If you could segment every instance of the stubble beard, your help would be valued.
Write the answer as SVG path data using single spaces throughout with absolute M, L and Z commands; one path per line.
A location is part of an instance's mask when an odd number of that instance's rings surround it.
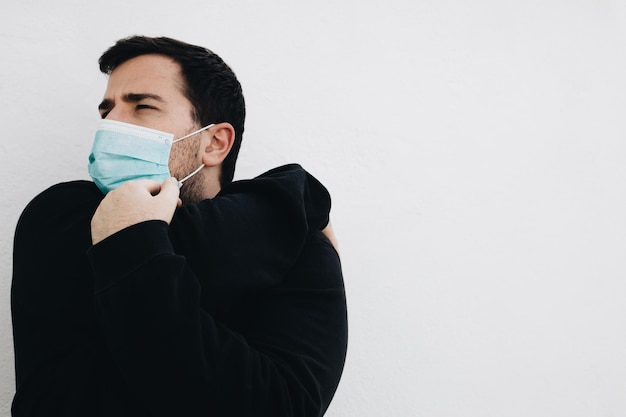
M 204 200 L 204 186 L 204 173 L 202 170 L 196 174 L 192 177 L 185 181 L 180 189 L 180 198 L 184 204 L 182 205 L 194 204 Z
M 182 149 L 177 149 L 174 160 L 178 160 L 183 161 L 182 167 L 171 173 L 179 180 L 190 174 L 199 167 L 199 163 L 197 163 L 200 140 L 199 136 L 186 139 L 179 144 Z M 180 198 L 184 205 L 198 203 L 204 199 L 205 191 L 204 170 L 202 170 L 185 181 L 180 189 Z

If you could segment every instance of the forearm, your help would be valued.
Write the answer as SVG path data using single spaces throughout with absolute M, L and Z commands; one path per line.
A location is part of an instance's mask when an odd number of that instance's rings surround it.
M 170 415 L 181 412 L 183 406 L 185 415 L 204 414 L 218 410 L 229 415 L 315 416 L 320 414 L 329 401 L 327 389 L 333 392 L 336 384 L 327 379 L 338 379 L 336 362 L 331 376 L 324 371 L 329 348 L 341 355 L 342 332 L 337 332 L 332 322 L 343 323 L 344 318 L 333 307 L 342 305 L 342 288 L 327 289 L 322 297 L 316 289 L 303 298 L 303 290 L 285 288 L 274 293 L 235 298 L 231 313 L 219 312 L 215 306 L 203 306 L 199 280 L 185 263 L 185 259 L 167 248 L 164 225 L 146 223 L 127 230 L 108 242 L 112 247 L 99 246 L 93 247 L 90 254 L 96 273 L 96 311 L 107 344 L 126 380 L 156 415 Z M 127 252 L 113 241 L 118 237 L 131 245 L 139 235 L 149 243 L 134 251 L 132 260 L 121 252 L 115 263 L 107 262 L 118 251 Z M 226 321 L 217 321 L 215 315 L 227 315 Z M 337 353 L 332 353 L 332 360 L 337 361 Z

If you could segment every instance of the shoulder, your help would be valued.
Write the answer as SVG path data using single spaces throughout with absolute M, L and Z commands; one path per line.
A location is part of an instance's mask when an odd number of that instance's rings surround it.
M 270 188 L 280 187 L 284 187 L 289 185 L 294 186 L 304 181 L 305 176 L 305 172 L 298 164 L 291 164 L 274 168 L 250 179 L 241 179 L 224 186 L 218 196 L 247 191 L 253 191 Z
M 293 163 L 274 168 L 256 177 L 255 180 L 260 181 L 274 181 L 289 184 L 307 193 L 315 193 L 317 198 L 330 198 L 328 191 L 324 185 L 308 171 L 303 168 L 300 164 Z
M 310 227 L 314 229 L 323 228 L 328 222 L 328 216 L 331 206 L 331 195 L 325 186 L 299 164 L 293 163 L 274 168 L 252 179 L 235 181 L 227 186 L 219 193 L 217 197 L 243 193 L 259 195 L 262 199 L 284 208 L 295 206 L 307 213 Z
M 272 188 L 292 189 L 300 192 L 305 189 L 312 188 L 316 191 L 327 195 L 328 191 L 314 176 L 297 163 L 293 163 L 274 168 L 263 173 L 251 179 L 241 180 L 236 181 L 224 187 L 221 193 L 222 195 L 237 192 L 242 189 L 253 188 Z
M 58 203 L 68 199 L 79 197 L 91 196 L 93 198 L 104 197 L 93 182 L 82 180 L 77 180 L 75 181 L 64 182 L 53 185 L 41 192 L 35 197 L 33 199 L 27 207 L 42 203 Z
M 73 181 L 52 186 L 39 194 L 26 206 L 19 219 L 15 232 L 13 251 L 13 280 L 14 296 L 31 296 L 19 291 L 38 288 L 52 291 L 70 283 L 73 277 L 78 276 L 89 270 L 85 253 L 91 245 L 90 226 L 91 218 L 103 196 L 94 184 L 86 181 Z M 50 275 L 50 271 L 63 271 L 62 276 Z
M 69 220 L 92 216 L 99 203 L 104 196 L 92 182 L 82 180 L 60 183 L 52 186 L 42 192 L 32 199 L 23 211 L 18 222 L 18 230 L 26 228 L 39 228 L 51 225 L 59 224 L 62 220 Z

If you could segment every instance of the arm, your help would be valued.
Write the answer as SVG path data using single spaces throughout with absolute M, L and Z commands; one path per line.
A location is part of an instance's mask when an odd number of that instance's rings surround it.
M 195 205 L 179 207 L 169 228 L 169 235 L 177 253 L 184 254 L 191 268 L 196 274 L 211 277 L 212 285 L 218 288 L 234 290 L 265 288 L 278 284 L 295 263 L 309 235 L 324 228 L 328 224 L 331 202 L 329 193 L 323 185 L 298 165 L 292 164 L 271 170 L 252 180 L 234 182 L 221 191 L 216 198 Z M 203 256 L 194 256 L 198 248 L 204 248 Z
M 168 180 L 161 185 L 153 181 L 135 181 L 127 183 L 107 195 L 96 212 L 91 225 L 94 244 L 126 227 L 148 220 L 161 220 L 171 224 L 169 234 L 173 244 L 179 253 L 185 254 L 192 270 L 199 274 L 211 275 L 214 286 L 222 288 L 239 289 L 262 288 L 277 284 L 293 265 L 310 233 L 324 229 L 329 238 L 331 230 L 327 226 L 330 207 L 330 197 L 326 188 L 298 165 L 294 164 L 274 169 L 252 180 L 235 182 L 221 191 L 216 198 L 203 201 L 194 205 L 179 207 L 172 219 L 178 196 L 177 189 Z M 201 256 L 192 256 L 198 248 L 204 249 Z M 225 273 L 216 273 L 216 266 Z
M 217 415 L 318 416 L 326 409 L 337 385 L 344 359 L 346 338 L 345 301 L 338 260 L 328 241 L 316 233 L 305 246 L 303 255 L 280 285 L 267 290 L 249 292 L 232 298 L 234 311 L 220 322 L 202 304 L 200 280 L 188 267 L 183 257 L 175 254 L 167 236 L 167 228 L 164 222 L 153 221 L 131 226 L 90 249 L 91 261 L 96 271 L 96 310 L 108 345 L 124 378 L 155 415 L 206 415 L 213 412 Z
M 16 228 L 13 252 L 13 276 L 11 294 L 17 392 L 13 404 L 12 412 L 15 417 L 60 414 L 63 407 L 65 415 L 88 415 L 89 390 L 95 380 L 94 344 L 99 336 L 93 313 L 93 281 L 89 275 L 90 267 L 85 252 L 91 245 L 89 221 L 103 196 L 92 183 L 78 181 L 54 186 L 40 194 L 24 209 Z M 65 399 L 70 395 L 75 399 L 70 402 Z
M 12 302 L 15 341 L 17 392 L 14 402 L 15 416 L 47 414 L 63 408 L 66 415 L 91 415 L 90 411 L 103 406 L 102 398 L 116 399 L 115 390 L 125 390 L 108 351 L 103 349 L 100 326 L 94 318 L 92 269 L 84 252 L 92 245 L 88 224 L 103 196 L 92 183 L 76 182 L 53 187 L 40 195 L 25 210 L 16 229 L 14 252 Z M 226 308 L 220 310 L 215 306 L 227 298 L 228 291 L 209 290 L 242 279 L 242 284 L 234 287 L 250 288 L 255 286 L 253 280 L 244 274 L 224 276 L 202 274 L 200 315 L 216 322 L 216 327 L 241 339 L 234 327 L 215 319 L 226 314 Z M 174 227 L 180 213 L 175 214 L 173 223 L 169 230 L 172 242 L 178 244 L 194 241 L 181 239 L 196 232 L 203 237 L 192 221 L 194 216 L 206 216 L 206 211 L 193 208 L 178 211 L 187 216 Z M 322 210 L 309 205 L 311 214 L 303 217 L 299 213 L 295 219 L 306 220 L 306 226 L 292 226 L 300 229 L 324 222 Z M 224 191 L 224 196 L 239 204 L 250 185 L 246 182 L 241 186 L 237 185 Z M 189 253 L 188 259 L 206 257 L 207 253 L 199 254 L 188 252 L 196 246 L 190 243 L 176 248 L 177 253 Z M 216 198 L 210 205 L 209 212 L 231 212 L 232 207 L 221 203 Z M 281 269 L 293 264 L 294 260 L 280 256 L 275 264 Z M 294 201 L 291 197 L 281 197 L 281 185 L 271 185 L 279 201 Z M 300 201 L 321 200 L 313 197 L 318 191 L 303 191 Z M 262 273 L 256 277 L 271 277 L 265 284 L 257 287 L 267 288 L 277 279 L 270 274 Z M 268 232 L 261 246 L 266 250 L 276 235 Z M 213 238 L 218 242 L 223 240 L 220 233 L 229 235 L 226 229 L 216 228 Z M 238 232 L 254 235 L 259 229 L 241 227 Z M 241 271 L 251 268 L 237 263 L 233 257 L 229 262 Z M 295 218 L 277 216 L 269 223 L 274 224 L 279 217 L 288 223 Z M 258 201 L 258 195 L 250 191 L 248 201 Z M 216 256 L 210 261 L 216 266 L 220 266 L 220 257 Z M 285 183 L 283 194 L 294 187 Z M 290 230 L 288 226 L 279 226 L 276 230 Z M 223 221 L 232 221 L 233 217 L 226 216 Z M 278 171 L 276 176 L 280 177 L 284 172 Z
M 202 202 L 202 210 L 192 211 L 198 221 L 189 223 L 180 242 L 187 244 L 175 252 L 164 221 L 147 221 L 124 229 L 91 248 L 90 255 L 96 278 L 96 309 L 108 346 L 125 378 L 157 415 L 183 412 L 188 415 L 219 410 L 232 415 L 246 415 L 253 410 L 256 415 L 320 415 L 329 404 L 341 374 L 345 352 L 345 303 L 340 268 L 336 253 L 321 233 L 309 233 L 310 223 L 318 230 L 326 224 L 327 212 L 320 211 L 319 220 L 299 223 L 312 190 L 295 187 L 299 192 L 281 195 L 279 185 L 285 181 L 268 178 L 244 184 L 235 191 L 225 192 L 212 202 Z M 251 243 L 247 237 L 252 236 L 260 242 L 270 234 L 277 243 L 272 247 Z M 301 226 L 292 231 L 275 220 L 293 217 L 287 224 Z M 257 265 L 271 264 L 270 272 L 258 271 Z M 225 233 L 208 233 L 226 225 Z M 226 297 L 230 310 L 221 308 Z M 256 216 L 257 222 L 251 222 L 249 216 Z M 151 212 L 140 207 L 139 212 Z

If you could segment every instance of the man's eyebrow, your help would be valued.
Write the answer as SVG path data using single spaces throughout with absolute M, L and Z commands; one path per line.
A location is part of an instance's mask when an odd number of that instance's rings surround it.
M 111 109 L 112 105 L 112 101 L 108 99 L 104 99 L 98 106 L 98 110 L 101 111 L 105 111 Z
M 147 93 L 128 93 L 123 96 L 122 100 L 126 102 L 139 102 L 143 100 L 150 99 L 162 102 L 166 101 L 160 96 L 155 94 Z M 102 111 L 110 110 L 113 106 L 113 101 L 109 99 L 104 99 L 99 105 L 97 110 Z
M 123 96 L 123 100 L 127 102 L 138 102 L 147 99 L 152 99 L 160 102 L 164 102 L 163 98 L 155 94 L 147 93 L 128 93 Z

